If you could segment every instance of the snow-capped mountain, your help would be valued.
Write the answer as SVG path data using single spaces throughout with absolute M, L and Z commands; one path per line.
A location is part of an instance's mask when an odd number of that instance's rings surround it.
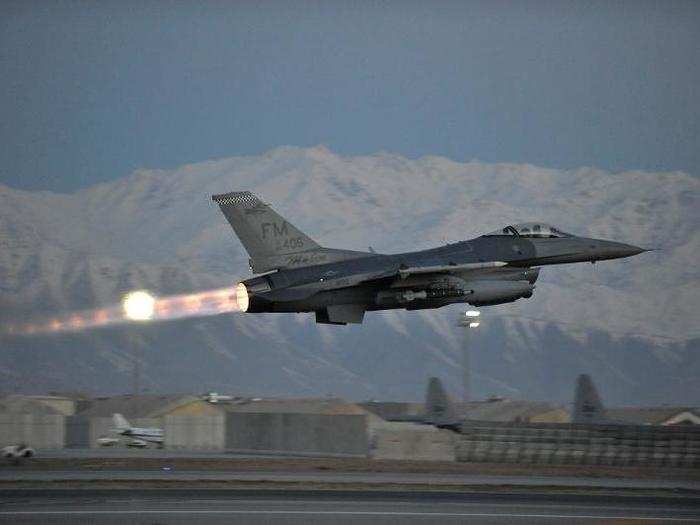
M 671 402 L 699 404 L 700 270 L 695 259 L 700 252 L 700 180 L 684 173 L 608 172 L 587 168 L 566 171 L 511 164 L 460 163 L 436 156 L 412 159 L 385 153 L 361 157 L 342 157 L 324 148 L 282 147 L 257 157 L 237 157 L 192 164 L 172 170 L 140 170 L 123 179 L 67 194 L 22 191 L 0 186 L 0 303 L 3 320 L 115 304 L 126 290 L 145 287 L 163 295 L 224 286 L 248 275 L 247 255 L 209 196 L 234 190 L 252 190 L 322 245 L 390 253 L 428 248 L 446 242 L 470 238 L 511 223 L 535 220 L 551 223 L 565 231 L 660 249 L 620 261 L 543 268 L 533 299 L 484 309 L 484 328 L 472 342 L 476 395 L 498 394 L 569 402 L 577 373 L 592 373 L 604 395 L 616 402 Z M 213 318 L 94 330 L 77 334 L 28 338 L 2 337 L 0 380 L 3 388 L 117 391 L 129 388 L 131 348 L 142 347 L 144 382 L 151 390 L 216 390 L 265 395 L 316 395 L 330 393 L 356 398 L 420 398 L 428 375 L 441 375 L 457 394 L 462 335 L 454 326 L 459 307 L 433 311 L 369 313 L 362 327 L 316 326 L 308 315 L 226 315 Z

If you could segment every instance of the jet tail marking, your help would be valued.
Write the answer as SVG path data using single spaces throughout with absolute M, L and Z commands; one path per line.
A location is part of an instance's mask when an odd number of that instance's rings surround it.
M 251 258 L 251 265 L 256 273 L 275 269 L 275 264 L 269 260 L 274 259 L 278 266 L 279 256 L 295 254 L 321 249 L 321 246 L 277 213 L 268 205 L 264 203 L 250 191 L 242 191 L 211 196 L 212 200 L 217 203 Z
M 212 195 L 212 200 L 217 203 L 237 236 L 250 256 L 250 266 L 254 273 L 261 273 L 284 268 L 296 268 L 370 256 L 370 253 L 324 248 L 277 213 L 270 207 L 249 191 L 243 191 L 216 195 Z

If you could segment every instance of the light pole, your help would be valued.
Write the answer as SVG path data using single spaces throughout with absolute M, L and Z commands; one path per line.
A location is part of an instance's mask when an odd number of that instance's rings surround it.
M 140 360 L 141 358 L 138 338 L 131 335 L 129 338 L 132 346 L 133 368 L 133 395 L 135 396 L 139 395 L 140 391 Z
M 125 295 L 122 301 L 122 308 L 124 317 L 133 321 L 140 322 L 147 322 L 153 318 L 155 310 L 156 299 L 148 292 L 144 290 L 137 290 L 129 293 Z M 139 395 L 141 388 L 141 351 L 139 339 L 133 333 L 128 337 L 132 346 L 133 368 L 133 391 L 134 395 Z
M 462 355 L 462 371 L 463 393 L 463 402 L 466 403 L 470 401 L 471 394 L 470 389 L 471 385 L 470 378 L 470 332 L 480 326 L 480 312 L 476 310 L 469 310 L 460 315 L 458 322 L 458 326 L 464 328 L 464 345 Z

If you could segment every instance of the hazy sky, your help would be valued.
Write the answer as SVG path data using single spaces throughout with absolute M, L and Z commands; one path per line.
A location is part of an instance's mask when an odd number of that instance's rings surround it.
M 362 154 L 385 150 L 409 156 L 442 155 L 458 160 L 525 162 L 554 167 L 594 166 L 606 169 L 684 170 L 700 176 L 700 2 L 574 2 L 558 1 L 408 2 L 233 2 L 128 2 L 4 1 L 0 5 L 0 182 L 15 187 L 65 191 L 120 177 L 138 167 L 168 167 L 212 158 L 259 153 L 280 145 L 326 145 L 340 154 Z

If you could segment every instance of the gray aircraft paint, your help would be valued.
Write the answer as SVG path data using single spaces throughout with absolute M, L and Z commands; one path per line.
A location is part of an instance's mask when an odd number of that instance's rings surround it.
M 451 425 L 455 424 L 457 417 L 455 411 L 443 386 L 441 381 L 436 377 L 430 377 L 426 393 L 425 408 L 425 416 L 420 422 L 438 426 Z
M 236 192 L 212 197 L 220 207 L 226 218 L 250 256 L 250 267 L 253 272 L 262 273 L 281 268 L 290 268 L 317 265 L 367 255 L 366 253 L 341 250 L 332 250 L 323 248 L 250 192 Z
M 604 423 L 609 422 L 603 404 L 595 386 L 590 376 L 586 374 L 580 374 L 577 380 L 574 399 L 574 410 L 572 416 L 572 423 Z
M 314 312 L 318 323 L 338 324 L 361 323 L 366 311 L 402 308 L 408 310 L 436 308 L 456 303 L 468 303 L 475 306 L 503 304 L 532 296 L 539 273 L 539 266 L 604 260 L 631 256 L 646 251 L 635 246 L 605 240 L 579 237 L 563 233 L 540 222 L 511 226 L 477 238 L 426 250 L 390 255 L 328 248 L 319 245 L 250 192 L 244 191 L 213 196 L 249 255 L 251 270 L 257 273 L 268 272 L 242 281 L 237 288 L 239 294 L 245 295 L 246 312 Z

